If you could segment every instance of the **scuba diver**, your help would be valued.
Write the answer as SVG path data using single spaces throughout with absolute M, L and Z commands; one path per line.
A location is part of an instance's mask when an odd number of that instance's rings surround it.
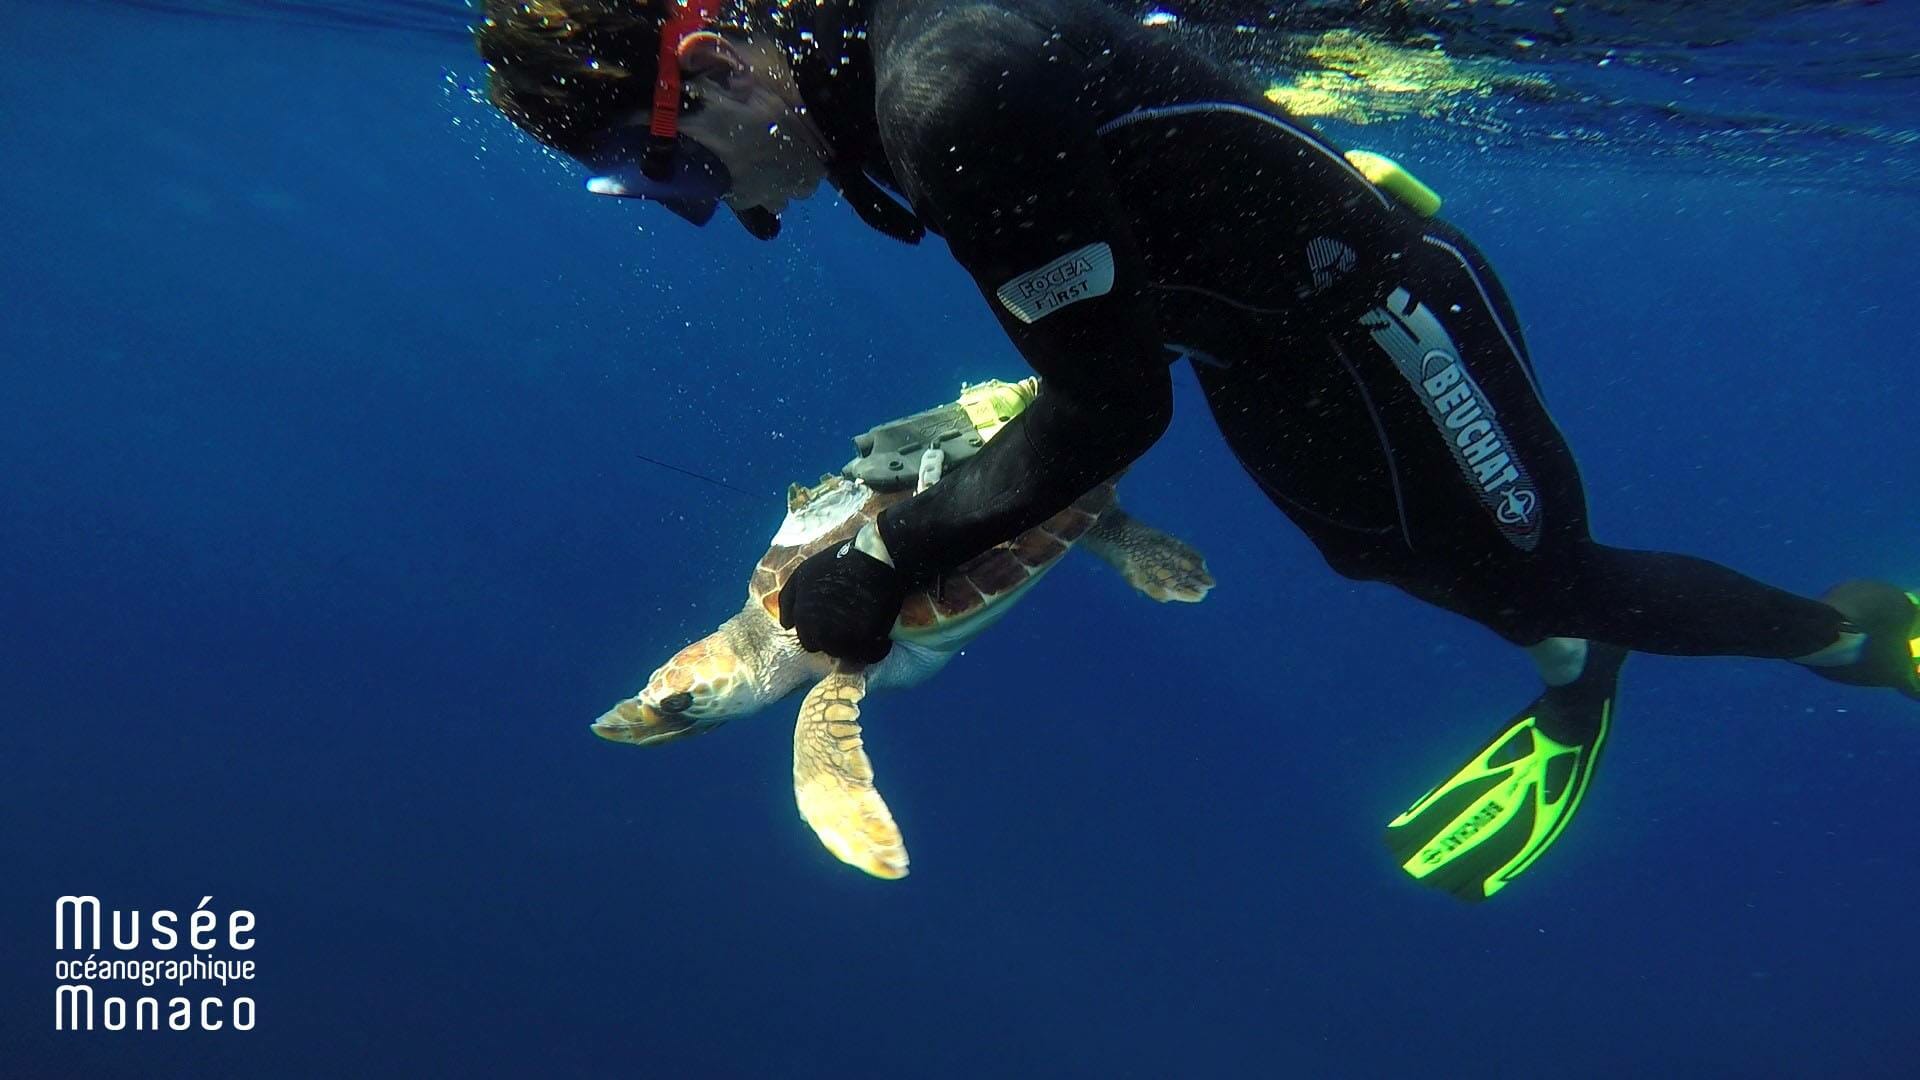
M 1217 425 L 1244 469 L 1343 576 L 1385 583 L 1484 625 L 1530 654 L 1546 686 L 1471 759 L 1388 827 L 1388 845 L 1415 879 L 1472 900 L 1489 897 L 1538 860 L 1577 810 L 1610 726 L 1619 668 L 1628 651 L 1788 659 L 1827 679 L 1920 696 L 1920 598 L 1892 584 L 1855 580 L 1809 600 L 1692 556 L 1609 547 L 1592 539 L 1576 461 L 1544 405 L 1516 314 L 1488 262 L 1464 235 L 1432 215 L 1438 198 L 1383 157 L 1342 150 L 1265 98 L 1248 76 L 1091 0 L 824 0 L 799 4 L 756 0 L 487 0 L 475 32 L 494 104 L 520 129 L 587 166 L 595 193 L 648 199 L 701 226 L 723 205 L 757 238 L 774 238 L 785 205 L 829 182 L 867 224 L 905 243 L 940 235 L 1042 382 L 1035 401 L 961 468 L 797 569 L 779 598 L 780 617 L 806 648 L 858 663 L 883 658 L 905 589 L 1043 521 L 1145 453 L 1170 423 L 1172 362 L 1190 359 Z

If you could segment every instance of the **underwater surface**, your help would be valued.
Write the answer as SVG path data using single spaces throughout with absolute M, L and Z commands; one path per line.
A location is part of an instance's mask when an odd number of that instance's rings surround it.
M 581 178 L 473 100 L 482 79 L 457 3 L 148 2 L 38 4 L 8 18 L 0 77 L 0 356 L 0 703 L 0 1076 L 1214 1077 L 1915 1076 L 1920 706 L 1762 661 L 1635 656 L 1626 670 L 1620 717 L 1579 820 L 1536 868 L 1476 907 L 1410 883 L 1382 848 L 1380 829 L 1536 691 L 1531 665 L 1488 632 L 1388 589 L 1339 578 L 1237 468 L 1182 367 L 1175 427 L 1121 484 L 1129 508 L 1203 550 L 1220 584 L 1200 606 L 1147 603 L 1091 558 L 1074 557 L 931 684 L 867 700 L 866 741 L 914 858 L 912 877 L 883 883 L 835 862 L 793 810 L 790 700 L 700 739 L 640 750 L 595 739 L 587 723 L 736 609 L 794 482 L 836 468 L 870 424 L 951 399 L 960 382 L 1026 371 L 941 245 L 892 245 L 826 196 L 793 210 L 775 244 L 581 191 Z M 1858 575 L 1920 584 L 1920 437 L 1911 282 L 1920 236 L 1916 3 L 1656 5 L 1400 5 L 1141 8 L 1166 30 L 1232 41 L 1340 140 L 1394 154 L 1447 197 L 1447 214 L 1491 254 L 1520 309 L 1548 400 L 1579 455 L 1601 540 L 1697 553 L 1803 593 Z M 53 1031 L 56 898 L 85 893 L 116 911 L 253 912 L 253 1031 Z

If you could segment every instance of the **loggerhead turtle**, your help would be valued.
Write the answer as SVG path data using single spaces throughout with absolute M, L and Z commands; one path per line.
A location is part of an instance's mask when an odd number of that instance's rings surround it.
M 1215 584 L 1200 554 L 1182 541 L 1133 519 L 1117 506 L 1113 481 L 1102 483 L 1048 521 L 948 572 L 930 589 L 909 593 L 892 633 L 896 645 L 885 660 L 865 668 L 801 650 L 794 634 L 778 625 L 778 596 L 790 573 L 806 556 L 851 539 L 861 526 L 912 491 L 882 491 L 857 478 L 829 474 L 811 489 L 794 483 L 788 491 L 788 513 L 750 579 L 747 604 L 712 634 L 682 649 L 652 675 L 644 689 L 605 712 L 591 727 L 610 742 L 650 745 L 712 730 L 729 720 L 750 714 L 817 679 L 801 705 L 794 735 L 793 780 L 800 813 L 835 857 L 880 878 L 905 877 L 909 858 L 890 811 L 875 788 L 859 722 L 861 701 L 869 689 L 915 685 L 939 671 L 954 654 L 994 623 L 1077 543 L 1113 566 L 1141 593 L 1158 601 L 1199 602 Z M 1030 384 L 985 384 L 1025 390 L 1020 405 L 1031 398 Z M 984 441 L 1000 426 L 979 429 Z

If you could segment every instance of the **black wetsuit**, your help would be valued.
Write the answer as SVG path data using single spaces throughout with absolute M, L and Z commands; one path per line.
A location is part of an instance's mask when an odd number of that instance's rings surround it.
M 846 170 L 856 166 L 899 192 L 972 274 L 1003 327 L 1043 380 L 1037 401 L 965 468 L 884 516 L 880 532 L 900 569 L 919 579 L 1038 523 L 1147 450 L 1171 415 L 1170 362 L 1191 357 L 1217 423 L 1243 466 L 1343 575 L 1383 581 L 1480 622 L 1520 645 L 1551 636 L 1587 637 L 1649 652 L 1799 657 L 1831 645 L 1844 625 L 1841 613 L 1693 557 L 1610 548 L 1592 541 L 1578 469 L 1540 397 L 1516 317 L 1488 263 L 1455 229 L 1413 213 L 1366 180 L 1328 141 L 1265 100 L 1244 77 L 1089 0 L 1001 0 L 991 3 L 877 0 L 840 9 L 845 21 L 800 70 L 800 89 Z M 828 72 L 816 58 L 846 56 Z

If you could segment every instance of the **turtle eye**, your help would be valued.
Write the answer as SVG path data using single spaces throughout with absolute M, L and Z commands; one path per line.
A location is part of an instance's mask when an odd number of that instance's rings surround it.
M 693 699 L 689 692 L 682 691 L 674 693 L 661 700 L 655 707 L 664 713 L 683 713 L 691 707 Z

